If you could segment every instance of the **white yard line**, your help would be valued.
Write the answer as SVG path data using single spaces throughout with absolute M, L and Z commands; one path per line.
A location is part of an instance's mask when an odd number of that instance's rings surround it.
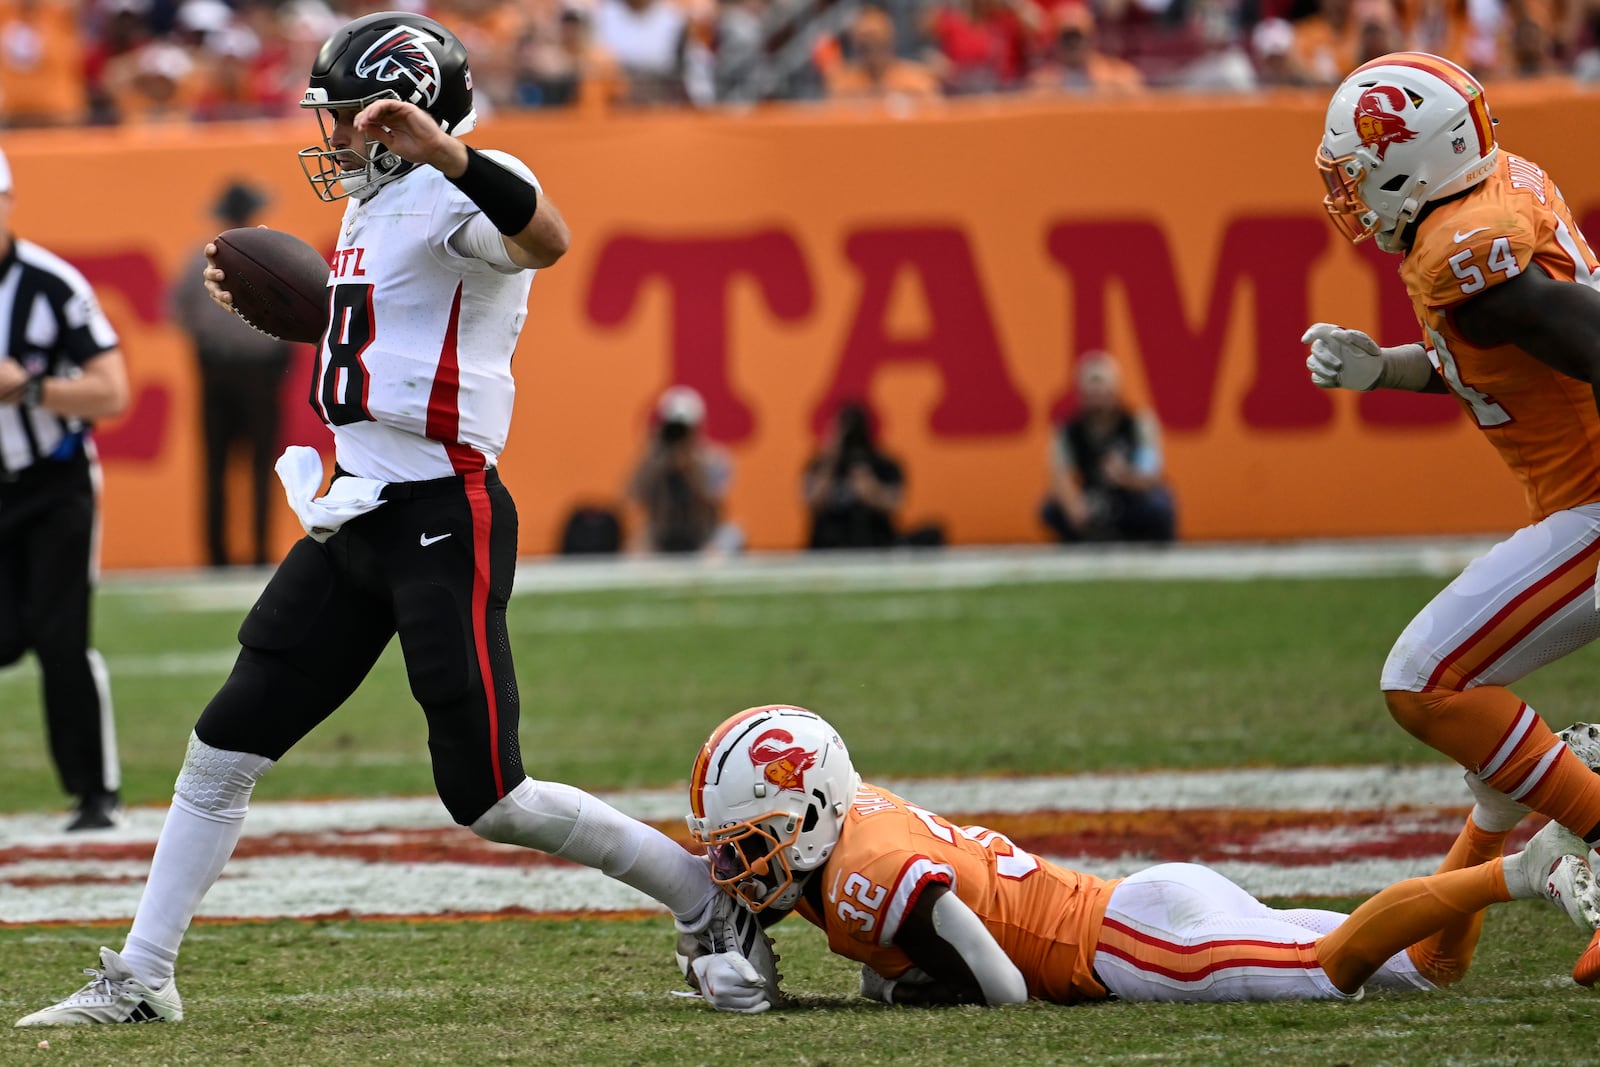
M 827 553 L 757 552 L 723 559 L 677 558 L 610 558 L 599 560 L 533 556 L 519 562 L 515 588 L 518 593 L 712 588 L 731 593 L 910 590 L 1116 579 L 1145 580 L 1242 580 L 1271 577 L 1364 577 L 1405 574 L 1454 575 L 1499 539 L 1486 535 L 1477 537 L 1315 541 L 1274 544 L 1195 543 L 1154 549 L 1123 546 L 1064 548 L 1040 545 Z M 107 576 L 102 587 L 107 594 L 136 596 L 149 600 L 153 609 L 236 612 L 249 607 L 269 575 L 251 570 L 219 575 L 203 572 L 122 572 Z
M 1454 767 L 1356 767 L 1081 776 L 1019 779 L 886 781 L 881 783 L 944 813 L 1125 812 L 1172 810 L 1387 811 L 1384 826 L 1320 827 L 1266 834 L 1256 845 L 1291 858 L 1270 864 L 1224 854 L 1210 862 L 1260 895 L 1360 894 L 1431 869 L 1437 857 L 1381 856 L 1323 862 L 1354 845 L 1382 838 L 1393 840 L 1453 824 L 1439 809 L 1461 810 L 1469 801 Z M 244 847 L 205 901 L 202 916 L 249 918 L 332 914 L 425 915 L 446 912 L 629 910 L 654 908 L 648 898 L 600 874 L 563 864 L 512 865 L 367 859 L 348 852 L 394 846 L 404 855 L 402 834 L 444 830 L 479 848 L 467 831 L 454 827 L 436 797 L 255 804 L 246 823 Z M 65 835 L 58 815 L 0 815 L 0 922 L 126 920 L 133 914 L 148 866 L 144 858 L 120 858 L 152 847 L 165 814 L 160 808 L 139 808 L 124 828 L 93 834 Z M 634 816 L 655 821 L 677 820 L 685 808 L 681 789 L 606 794 L 605 799 Z M 1109 878 L 1147 866 L 1150 858 L 1129 854 L 1120 858 L 1056 856 L 1070 866 Z M 293 834 L 276 855 L 270 839 Z

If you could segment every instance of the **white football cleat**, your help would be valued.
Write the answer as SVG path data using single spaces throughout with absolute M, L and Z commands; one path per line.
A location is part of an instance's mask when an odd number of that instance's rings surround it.
M 135 978 L 119 954 L 104 946 L 100 950 L 101 969 L 84 969 L 93 979 L 71 996 L 56 1004 L 24 1017 L 16 1023 L 15 1027 L 36 1027 L 106 1023 L 178 1022 L 183 1020 L 183 1007 L 173 977 L 157 987 L 152 987 Z
M 768 1003 L 776 1007 L 782 1000 L 780 989 L 781 974 L 777 970 L 778 955 L 774 952 L 772 940 L 766 935 L 757 916 L 729 894 L 720 890 L 715 891 L 699 919 L 692 923 L 677 922 L 679 933 L 675 956 L 680 970 L 692 987 L 697 989 L 692 963 L 699 956 L 718 953 L 734 953 L 748 961 L 759 974 L 768 991 Z
M 1600 926 L 1600 887 L 1583 856 L 1588 852 L 1587 844 L 1553 820 L 1533 836 L 1522 852 L 1506 858 L 1505 870 L 1507 887 L 1514 899 L 1544 898 L 1563 911 L 1575 925 L 1591 931 Z
M 1591 770 L 1600 771 L 1600 726 L 1586 723 L 1574 723 L 1556 734 Z

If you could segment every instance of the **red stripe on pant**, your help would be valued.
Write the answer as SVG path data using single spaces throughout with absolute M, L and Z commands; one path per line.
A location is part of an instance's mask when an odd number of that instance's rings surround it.
M 497 696 L 487 631 L 487 611 L 491 582 L 491 555 L 492 507 L 485 484 L 485 472 L 477 471 L 463 476 L 467 500 L 472 518 L 472 534 L 474 569 L 471 603 L 471 617 L 474 647 L 478 660 L 488 719 L 490 754 L 497 798 L 505 796 L 506 790 L 500 760 Z

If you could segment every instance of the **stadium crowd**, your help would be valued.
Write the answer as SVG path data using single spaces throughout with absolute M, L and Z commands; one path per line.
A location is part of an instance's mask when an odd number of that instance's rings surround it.
M 1128 95 L 1163 90 L 1245 91 L 1271 85 L 1330 86 L 1365 59 L 1399 49 L 1419 49 L 1453 58 L 1486 81 L 1549 78 L 1600 80 L 1600 0 L 567 0 L 0 0 L 0 122 L 8 127 L 253 119 L 293 114 L 311 57 L 334 27 L 366 12 L 401 7 L 422 11 L 455 27 L 470 51 L 479 110 L 562 107 L 746 105 L 766 100 L 885 99 L 902 106 L 973 93 Z

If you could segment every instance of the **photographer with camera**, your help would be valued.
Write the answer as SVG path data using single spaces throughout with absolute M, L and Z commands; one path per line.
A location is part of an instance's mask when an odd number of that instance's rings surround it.
M 905 481 L 901 465 L 877 448 L 871 414 L 862 403 L 843 402 L 836 413 L 831 433 L 819 453 L 808 463 L 803 480 L 803 495 L 811 516 L 810 548 L 879 548 L 895 545 L 899 541 L 894 514 L 902 501 Z
M 689 386 L 675 386 L 666 390 L 658 402 L 654 429 L 645 454 L 636 467 L 629 484 L 628 497 L 642 513 L 634 545 L 636 551 L 654 553 L 735 552 L 743 545 L 740 529 L 721 521 L 722 504 L 732 475 L 732 464 L 725 451 L 704 437 L 702 430 L 706 409 L 701 395 Z

